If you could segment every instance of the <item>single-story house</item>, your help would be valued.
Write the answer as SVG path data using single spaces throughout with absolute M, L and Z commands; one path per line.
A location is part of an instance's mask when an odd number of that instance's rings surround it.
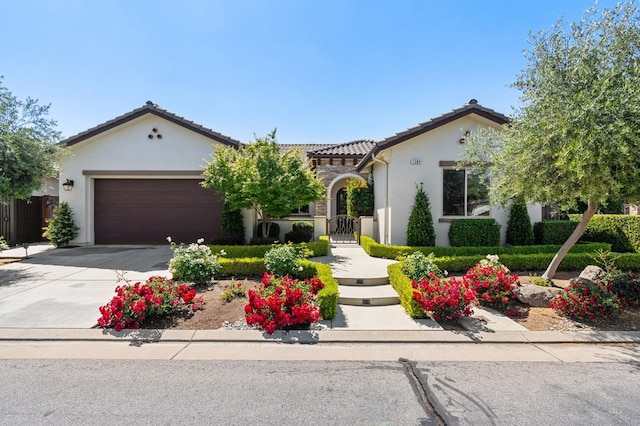
M 240 142 L 167 111 L 149 101 L 143 106 L 60 142 L 74 154 L 61 159 L 60 184 L 60 201 L 69 202 L 80 230 L 75 244 L 162 243 L 170 235 L 174 241 L 191 242 L 199 238 L 210 240 L 220 233 L 222 198 L 214 191 L 200 187 L 202 168 L 217 146 L 238 146 Z M 293 211 L 285 223 L 301 220 L 314 221 L 317 235 L 333 231 L 329 219 L 345 213 L 345 187 L 349 178 L 374 182 L 375 210 L 368 233 L 378 241 L 389 244 L 406 244 L 406 229 L 417 185 L 421 183 L 430 198 L 438 245 L 448 246 L 448 229 L 451 219 L 480 216 L 495 218 L 505 231 L 508 212 L 489 205 L 485 190 L 472 170 L 456 170 L 455 165 L 464 144 L 465 134 L 481 126 L 497 127 L 507 122 L 507 117 L 483 106 L 472 100 L 464 106 L 381 141 L 360 140 L 339 144 L 282 145 L 282 149 L 299 148 L 319 174 L 327 189 L 327 199 Z M 252 211 L 244 211 L 243 215 L 249 240 L 256 220 Z M 528 208 L 532 222 L 542 220 L 540 205 Z M 281 234 L 291 229 L 281 225 Z

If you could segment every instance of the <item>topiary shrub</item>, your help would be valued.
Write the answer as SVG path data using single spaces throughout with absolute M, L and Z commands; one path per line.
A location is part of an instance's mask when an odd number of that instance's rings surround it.
M 511 245 L 517 246 L 530 245 L 534 244 L 534 236 L 529 215 L 527 210 L 526 203 L 521 199 L 514 200 L 511 206 L 506 232 L 506 242 Z
M 451 221 L 448 235 L 451 247 L 463 247 L 468 246 L 472 247 L 483 246 L 498 246 L 500 242 L 500 225 L 493 219 L 455 219 Z
M 552 220 L 548 221 L 536 222 L 533 228 L 535 244 L 542 245 L 562 245 L 568 238 L 575 229 L 578 223 L 577 221 L 561 220 Z
M 244 221 L 240 209 L 232 209 L 226 201 L 223 207 L 221 218 L 221 235 L 214 238 L 213 244 L 224 245 L 243 245 L 245 241 L 245 232 Z
M 416 186 L 417 190 L 407 228 L 407 245 L 412 246 L 435 246 L 435 233 L 428 195 L 424 191 L 421 183 L 420 186 Z
M 296 222 L 294 223 L 291 231 L 285 234 L 285 241 L 295 243 L 305 243 L 310 242 L 313 238 L 313 224 L 304 221 L 302 222 Z
M 611 243 L 613 252 L 640 252 L 640 216 L 632 215 L 605 215 L 597 214 L 592 217 L 581 239 L 587 241 L 602 242 Z M 570 215 L 571 220 L 579 220 L 580 215 Z
M 358 179 L 352 179 L 347 181 L 347 214 L 354 217 L 367 216 L 373 215 L 374 201 L 374 197 L 372 188 L 368 186 L 366 182 Z
M 47 238 L 55 247 L 68 247 L 70 242 L 77 237 L 79 229 L 75 224 L 72 210 L 67 202 L 61 202 L 57 206 L 52 219 L 48 221 L 48 225 L 44 229 L 43 237 Z

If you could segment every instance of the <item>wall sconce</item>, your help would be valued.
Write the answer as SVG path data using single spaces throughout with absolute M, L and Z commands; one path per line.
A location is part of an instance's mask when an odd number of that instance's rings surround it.
M 65 179 L 67 180 L 62 184 L 64 190 L 66 191 L 70 191 L 72 190 L 74 185 L 74 181 L 69 179 Z

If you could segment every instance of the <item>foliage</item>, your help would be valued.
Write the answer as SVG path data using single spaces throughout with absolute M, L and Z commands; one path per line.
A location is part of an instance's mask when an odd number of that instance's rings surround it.
M 577 318 L 583 319 L 606 318 L 618 315 L 620 307 L 618 297 L 609 291 L 602 285 L 598 283 L 589 283 L 577 282 L 562 290 L 550 303 L 551 308 L 561 313 Z
M 334 318 L 337 314 L 339 293 L 338 288 L 339 285 L 337 280 L 333 277 L 330 265 L 305 260 L 301 262 L 304 268 L 305 276 L 316 276 L 324 283 L 324 287 L 317 293 L 317 302 L 321 312 L 322 318 L 326 320 Z
M 240 209 L 233 209 L 228 202 L 225 201 L 221 217 L 221 227 L 222 235 L 215 238 L 214 240 L 216 244 L 227 244 L 240 245 L 244 244 L 245 233 L 244 220 Z
M 264 256 L 264 263 L 265 267 L 269 273 L 280 276 L 290 275 L 291 276 L 296 276 L 304 270 L 300 262 L 303 258 L 308 257 L 311 253 L 304 244 L 296 245 L 288 244 L 284 245 L 274 246 L 271 250 L 267 251 Z
M 73 212 L 71 208 L 67 202 L 60 202 L 57 206 L 52 219 L 47 222 L 47 226 L 44 228 L 43 237 L 47 238 L 56 247 L 67 247 L 72 240 L 77 237 L 79 229 L 75 224 Z
M 527 209 L 526 203 L 522 199 L 518 199 L 511 202 L 510 212 L 506 232 L 506 243 L 516 246 L 524 245 L 524 246 L 534 244 L 534 236 L 529 215 Z
M 310 242 L 313 238 L 313 232 L 314 228 L 312 223 L 302 221 L 300 222 L 295 222 L 292 227 L 292 231 L 285 234 L 285 241 L 295 243 L 305 243 Z
M 238 298 L 242 299 L 246 297 L 246 290 L 241 282 L 237 282 L 227 286 L 223 292 L 221 293 L 220 298 L 228 303 L 234 299 Z
M 407 244 L 411 246 L 435 246 L 435 233 L 429 198 L 424 191 L 422 183 L 417 189 L 407 228 Z
M 220 276 L 227 277 L 252 277 L 261 276 L 266 270 L 263 258 L 261 257 L 249 257 L 245 258 L 233 258 L 229 259 L 225 258 L 219 258 L 219 262 L 221 266 Z
M 7 242 L 3 236 L 0 236 L 0 251 L 5 250 L 9 248 L 9 246 L 7 243 Z
M 640 305 L 640 273 L 634 272 L 611 271 L 606 273 L 599 277 L 596 281 L 618 297 L 620 302 L 620 307 L 623 309 Z
M 564 220 L 550 220 L 548 221 L 535 222 L 534 227 L 534 235 L 535 243 L 541 245 L 558 245 L 564 243 L 574 231 L 579 222 Z
M 414 289 L 413 296 L 417 303 L 424 310 L 430 313 L 436 321 L 445 320 L 454 320 L 474 314 L 471 307 L 476 298 L 473 290 L 469 285 L 466 278 L 459 279 L 454 277 L 446 280 L 434 274 L 430 275 L 418 282 L 412 280 L 412 286 Z
M 374 203 L 374 198 L 373 189 L 364 181 L 357 179 L 351 179 L 347 181 L 346 191 L 347 189 L 347 214 L 354 217 L 367 216 L 373 215 Z
M 19 100 L 6 88 L 2 86 L 2 77 L 0 77 L 0 202 L 9 202 L 12 198 L 27 199 L 35 191 L 41 189 L 45 178 L 55 178 L 58 174 L 58 158 L 65 150 L 53 143 L 60 138 L 60 134 L 55 130 L 56 122 L 46 118 L 49 112 L 50 105 L 38 105 L 38 100 L 28 97 L 23 101 Z
M 203 171 L 204 187 L 217 189 L 233 209 L 252 208 L 258 215 L 263 225 L 261 229 L 263 238 L 268 236 L 268 217 L 277 218 L 289 215 L 291 210 L 299 206 L 320 200 L 325 196 L 325 188 L 323 184 L 297 150 L 289 150 L 282 153 L 276 140 L 275 130 L 262 139 L 257 137 L 254 143 L 242 145 L 237 148 L 231 147 L 217 147 L 212 156 L 212 161 L 207 163 Z
M 465 277 L 475 292 L 480 303 L 497 304 L 506 304 L 517 298 L 515 291 L 516 287 L 520 285 L 519 279 L 517 275 L 512 275 L 507 267 L 501 264 L 497 255 L 489 255 L 466 272 Z
M 551 287 L 552 285 L 552 283 L 548 280 L 541 277 L 537 277 L 537 276 L 533 278 L 533 284 L 537 286 L 546 287 Z
M 512 86 L 521 91 L 521 107 L 516 111 L 509 124 L 497 133 L 489 130 L 476 132 L 468 137 L 463 162 L 488 169 L 492 201 L 503 205 L 512 197 L 524 197 L 527 202 L 559 205 L 562 209 L 575 205 L 576 199 L 588 205 L 577 228 L 549 265 L 543 276 L 551 279 L 566 252 L 580 237 L 592 215 L 611 198 L 637 204 L 640 199 L 640 143 L 640 94 L 637 83 L 640 79 L 640 15 L 638 7 L 632 2 L 619 4 L 612 10 L 591 8 L 584 13 L 581 20 L 568 26 L 561 18 L 552 29 L 531 35 L 532 47 L 526 54 L 528 65 Z
M 401 263 L 395 263 L 388 266 L 387 268 L 390 284 L 398 294 L 401 304 L 409 316 L 413 318 L 426 318 L 426 313 L 415 300 L 413 296 L 414 289 L 412 286 L 412 280 L 403 273 Z
M 201 297 L 196 297 L 196 289 L 191 289 L 185 284 L 177 284 L 167 278 L 156 276 L 152 276 L 143 283 L 137 282 L 116 287 L 115 291 L 117 295 L 108 303 L 99 308 L 101 315 L 98 321 L 98 326 L 106 328 L 113 328 L 117 331 L 124 329 L 137 329 L 148 319 L 184 312 L 190 313 L 201 308 L 204 302 Z
M 307 279 L 303 281 L 285 277 L 278 277 L 265 273 L 262 279 L 262 286 L 257 289 L 248 291 L 248 303 L 245 307 L 246 320 L 249 325 L 258 325 L 271 335 L 276 329 L 288 328 L 317 322 L 320 317 L 320 310 L 316 302 L 316 295 L 325 286 L 319 278 Z
M 271 249 L 274 245 L 248 246 L 250 245 L 240 246 L 212 245 L 210 247 L 213 252 L 218 252 L 223 251 L 226 253 L 225 257 L 229 258 L 252 257 L 264 257 L 265 253 Z M 305 246 L 312 252 L 311 256 L 315 257 L 327 255 L 329 250 L 329 240 L 327 236 L 320 236 L 319 241 L 310 242 Z
M 268 238 L 274 240 L 278 240 L 280 236 L 280 227 L 278 223 L 274 222 L 268 222 L 266 223 L 260 223 L 256 225 L 256 229 L 254 235 L 260 238 Z
M 468 246 L 496 246 L 500 244 L 500 225 L 493 219 L 454 219 L 451 222 L 448 234 L 451 246 L 457 247 Z
M 603 215 L 597 214 L 592 217 L 581 239 L 589 241 L 611 243 L 613 252 L 640 252 L 640 216 L 634 215 Z M 568 215 L 573 220 L 577 219 L 577 215 Z
M 191 282 L 197 284 L 207 284 L 211 282 L 216 274 L 221 271 L 221 266 L 218 260 L 218 255 L 213 253 L 209 247 L 203 244 L 204 240 L 200 239 L 195 243 L 185 246 L 183 243 L 178 246 L 168 237 L 173 256 L 169 263 L 169 269 L 172 274 L 174 280 L 182 282 Z M 219 255 L 223 257 L 226 253 L 222 250 Z
M 438 276 L 443 276 L 443 274 L 435 262 L 433 252 L 426 256 L 421 252 L 415 252 L 408 256 L 401 262 L 402 266 L 402 272 L 409 277 L 410 280 L 418 281 L 432 273 Z

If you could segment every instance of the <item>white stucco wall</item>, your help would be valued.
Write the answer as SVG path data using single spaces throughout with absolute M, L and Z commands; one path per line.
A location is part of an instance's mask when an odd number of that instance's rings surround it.
M 44 182 L 43 181 L 43 185 L 39 190 L 32 193 L 33 196 L 59 196 L 59 186 L 58 179 L 50 178 L 46 178 Z
M 497 127 L 495 123 L 476 115 L 472 114 L 381 151 L 375 157 L 389 162 L 388 181 L 384 164 L 378 162 L 374 163 L 376 217 L 378 224 L 379 240 L 384 243 L 398 245 L 406 245 L 406 230 L 416 191 L 416 185 L 422 184 L 429 197 L 436 236 L 436 246 L 449 246 L 448 234 L 450 223 L 439 221 L 444 218 L 442 194 L 443 176 L 443 169 L 440 165 L 440 161 L 457 161 L 465 146 L 459 143 L 466 131 L 473 131 L 480 126 L 492 126 Z M 502 225 L 502 243 L 504 239 L 508 217 L 508 210 L 503 210 L 493 206 L 489 215 Z M 532 222 L 541 220 L 541 207 L 538 205 L 528 208 Z M 388 182 L 388 208 L 386 225 L 384 209 L 386 185 Z M 383 236 L 388 233 L 387 241 Z M 418 160 L 421 164 L 412 164 Z M 388 226 L 387 233 L 384 227 Z
M 72 155 L 62 159 L 59 180 L 59 189 L 60 201 L 67 201 L 74 212 L 76 223 L 80 228 L 75 244 L 90 244 L 94 243 L 93 220 L 93 181 L 97 178 L 137 178 L 150 179 L 157 178 L 184 179 L 201 177 L 201 171 L 214 149 L 212 144 L 218 144 L 211 139 L 151 114 L 147 114 L 115 128 L 71 146 Z M 73 191 L 63 191 L 61 185 L 67 178 L 74 181 Z M 152 174 L 141 174 L 137 172 L 157 172 Z M 155 135 L 151 140 L 149 134 Z M 158 132 L 153 132 L 154 127 Z

